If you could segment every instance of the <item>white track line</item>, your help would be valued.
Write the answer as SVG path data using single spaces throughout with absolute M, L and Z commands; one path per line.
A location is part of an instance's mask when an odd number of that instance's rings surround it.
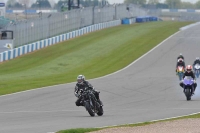
M 196 23 L 191 24 L 187 26 L 180 28 L 180 30 L 185 30 L 197 25 L 200 24 L 200 22 L 196 22 Z

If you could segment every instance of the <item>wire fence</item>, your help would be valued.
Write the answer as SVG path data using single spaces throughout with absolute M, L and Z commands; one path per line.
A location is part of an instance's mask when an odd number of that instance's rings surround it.
M 13 23 L 9 24 L 6 28 L 6 30 L 12 30 L 14 33 L 14 46 L 17 47 L 24 45 L 44 39 L 48 38 L 65 33 L 85 27 L 90 25 L 99 23 L 106 22 L 119 19 L 136 17 L 139 16 L 143 16 L 147 15 L 147 14 L 146 10 L 133 4 L 128 5 L 122 4 L 100 7 L 90 7 L 78 9 L 75 9 L 70 11 L 47 14 L 43 14 L 37 17 L 37 18 L 20 21 L 17 21 L 17 20 Z

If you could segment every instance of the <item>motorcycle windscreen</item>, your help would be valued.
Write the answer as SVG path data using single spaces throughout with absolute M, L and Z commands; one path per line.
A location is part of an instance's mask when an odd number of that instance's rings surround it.
M 194 82 L 193 78 L 190 76 L 185 76 L 184 81 L 183 79 L 183 84 L 186 85 L 192 85 Z
M 193 67 L 196 69 L 200 69 L 200 64 L 197 64 Z

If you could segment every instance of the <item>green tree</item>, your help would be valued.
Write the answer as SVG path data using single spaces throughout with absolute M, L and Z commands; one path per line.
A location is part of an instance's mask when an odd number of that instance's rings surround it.
M 146 4 L 146 0 L 126 0 L 123 2 L 128 3 L 137 4 L 142 5 Z
M 6 4 L 8 8 L 22 8 L 23 7 L 20 3 L 15 0 L 8 0 Z
M 170 9 L 176 9 L 181 8 L 181 0 L 165 0 L 165 2 L 168 6 Z
M 156 7 L 162 9 L 167 9 L 168 7 L 168 5 L 164 3 L 158 3 L 157 2 Z
M 6 4 L 8 8 L 9 7 L 13 7 L 15 4 L 16 3 L 18 2 L 15 0 L 8 0 Z
M 33 3 L 31 7 L 34 8 L 51 8 L 51 5 L 48 0 L 38 0 L 34 3 Z
M 161 0 L 148 0 L 148 4 L 158 4 L 160 1 Z
M 55 8 L 59 10 L 64 11 L 68 8 L 68 0 L 60 0 L 55 4 Z M 82 5 L 84 7 L 94 6 L 98 6 L 99 2 L 98 4 L 98 0 L 83 0 L 85 1 L 81 0 L 80 1 L 80 5 Z M 73 4 L 75 4 L 73 0 L 71 0 L 71 7 L 72 5 L 71 9 L 73 9 L 73 6 L 77 6 Z
M 200 0 L 196 2 L 195 5 L 197 9 L 200 9 Z
M 98 6 L 99 3 L 98 0 L 83 0 L 85 1 L 81 0 L 80 0 L 80 4 L 85 7 L 94 6 Z
M 189 2 L 182 2 L 181 4 L 181 8 L 186 9 L 195 9 L 195 4 L 193 4 Z
M 18 2 L 16 3 L 15 4 L 13 7 L 20 8 L 24 7 L 19 3 Z
M 55 4 L 54 8 L 61 11 L 65 11 L 67 9 L 68 5 L 68 0 L 60 0 Z

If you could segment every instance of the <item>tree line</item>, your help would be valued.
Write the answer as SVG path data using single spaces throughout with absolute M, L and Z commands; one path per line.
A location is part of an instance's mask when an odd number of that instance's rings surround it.
M 164 9 L 200 9 L 200 0 L 199 0 L 195 3 L 194 4 L 190 2 L 186 2 L 179 0 L 165 0 L 164 3 L 161 3 L 160 0 L 124 0 L 125 3 L 132 3 L 145 7 L 152 7 Z
M 184 2 L 180 0 L 165 0 L 164 3 L 161 3 L 160 0 L 124 0 L 124 3 L 128 3 L 127 4 L 131 3 L 145 7 L 151 7 L 165 9 L 200 9 L 200 0 L 193 4 L 193 3 L 188 2 Z M 56 3 L 55 4 L 54 0 L 36 0 L 36 2 L 32 3 L 31 4 L 31 0 L 8 0 L 6 4 L 7 6 L 7 8 L 25 8 L 23 7 L 32 8 L 38 8 L 36 9 L 42 8 L 40 9 L 44 8 L 63 9 L 67 9 L 68 4 L 68 0 L 60 0 Z M 91 6 L 95 6 L 99 5 L 99 1 L 97 0 L 80 0 L 80 5 L 86 7 Z M 71 5 L 76 4 L 77 4 L 77 0 L 73 0 Z
M 8 0 L 6 4 L 6 7 L 9 8 L 36 8 L 40 9 L 39 8 L 43 9 L 41 8 L 54 8 L 54 9 L 67 7 L 68 5 L 68 0 L 60 0 L 56 3 L 55 4 L 54 0 L 36 0 L 36 2 L 32 3 L 31 4 L 31 0 Z M 92 6 L 97 6 L 99 4 L 98 0 L 80 0 L 80 5 L 85 7 Z M 74 1 L 71 1 L 72 6 L 73 4 L 77 4 L 77 0 L 72 0 Z

